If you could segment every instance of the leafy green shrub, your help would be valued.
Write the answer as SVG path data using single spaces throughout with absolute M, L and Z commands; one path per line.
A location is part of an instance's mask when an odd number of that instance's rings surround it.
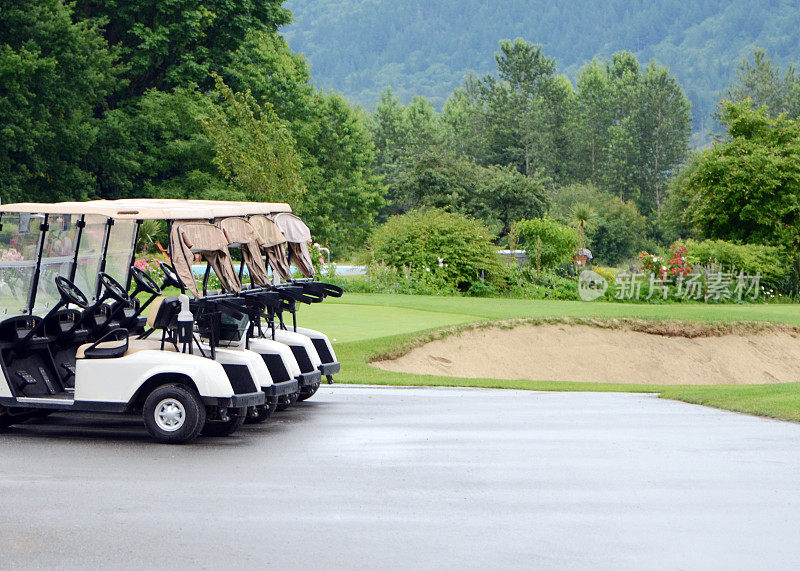
M 523 241 L 531 264 L 536 265 L 535 257 L 539 259 L 542 267 L 551 268 L 569 262 L 576 251 L 578 244 L 578 238 L 577 231 L 573 228 L 548 217 L 519 221 L 516 225 L 519 236 Z M 536 249 L 537 255 L 533 256 Z M 540 242 L 540 246 L 536 245 Z
M 556 271 L 548 269 L 537 271 L 530 265 L 522 267 L 515 265 L 510 268 L 508 281 L 510 285 L 504 293 L 505 297 L 532 299 L 578 300 L 578 287 L 575 279 L 561 275 Z
M 644 245 L 644 238 L 646 226 L 646 218 L 639 213 L 634 203 L 630 201 L 625 202 L 616 197 L 612 197 L 599 205 L 598 210 L 599 217 L 595 222 L 589 235 L 595 262 L 601 262 L 605 264 L 616 264 L 633 257 Z
M 697 241 L 689 239 L 682 244 L 686 247 L 689 264 L 693 265 L 712 266 L 719 266 L 726 271 L 742 271 L 746 274 L 754 275 L 759 272 L 762 276 L 761 281 L 765 286 L 777 288 L 783 291 L 783 286 L 792 273 L 792 258 L 786 254 L 779 247 L 751 244 L 740 245 L 721 240 L 711 240 Z
M 459 214 L 448 213 L 440 209 L 426 208 L 393 217 L 373 232 L 370 242 L 374 259 L 390 268 L 407 272 L 409 280 L 442 290 L 468 291 L 474 282 L 483 281 L 497 288 L 503 287 L 507 268 L 495 250 L 488 228 L 480 222 Z

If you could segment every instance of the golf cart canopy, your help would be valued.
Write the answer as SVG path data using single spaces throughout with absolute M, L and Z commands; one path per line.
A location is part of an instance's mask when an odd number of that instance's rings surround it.
M 310 230 L 306 224 L 297 216 L 289 212 L 282 212 L 274 215 L 272 218 L 286 238 L 289 245 L 289 261 L 293 260 L 301 272 L 308 278 L 313 278 L 315 273 L 308 246 L 312 239 Z
M 274 272 L 284 281 L 291 281 L 292 277 L 290 264 L 287 258 L 285 246 L 286 238 L 274 221 L 263 215 L 253 215 L 249 217 L 249 222 L 256 231 L 259 237 L 258 246 L 264 250 L 268 261 Z
M 81 202 L 39 203 L 22 203 L 8 204 L 0 206 L 0 212 L 14 212 L 19 213 L 34 212 L 42 214 L 97 214 L 116 220 L 184 220 L 211 219 L 234 216 L 244 216 L 254 213 L 291 213 L 291 207 L 284 203 L 261 203 L 168 199 L 144 199 L 97 200 Z
M 234 269 L 228 247 L 228 239 L 221 228 L 204 220 L 174 221 L 170 233 L 170 249 L 172 262 L 176 272 L 183 283 L 196 297 L 200 296 L 199 289 L 195 281 L 191 266 L 194 254 L 200 254 L 204 257 L 219 279 L 222 287 L 226 291 L 238 293 L 241 289 L 241 285 Z
M 229 247 L 238 248 L 241 252 L 243 260 L 247 267 L 252 283 L 257 286 L 263 286 L 270 285 L 269 275 L 259 248 L 260 237 L 257 231 L 248 221 L 240 217 L 230 217 L 218 221 L 218 225 L 222 230 L 228 242 Z

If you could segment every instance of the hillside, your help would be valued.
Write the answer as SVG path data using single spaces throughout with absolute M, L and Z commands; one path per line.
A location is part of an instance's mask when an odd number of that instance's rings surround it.
M 405 0 L 401 2 L 382 0 L 288 0 L 286 6 L 292 10 L 296 22 L 283 30 L 294 50 L 304 52 L 311 62 L 314 81 L 324 89 L 332 88 L 367 107 L 373 107 L 385 86 L 391 86 L 404 102 L 417 94 L 430 98 L 438 108 L 471 69 L 480 74 L 494 69 L 493 55 L 500 39 L 519 37 L 542 44 L 547 54 L 556 57 L 561 71 L 573 79 L 583 64 L 595 56 L 603 58 L 618 50 L 631 50 L 642 62 L 654 58 L 674 71 L 692 101 L 695 132 L 701 132 L 714 125 L 710 117 L 720 93 L 727 86 L 739 61 L 755 46 L 765 47 L 775 62 L 783 65 L 796 58 L 800 41 L 800 13 L 795 2 L 784 0 L 655 0 L 576 0 L 569 2 L 549 2 L 542 0 Z

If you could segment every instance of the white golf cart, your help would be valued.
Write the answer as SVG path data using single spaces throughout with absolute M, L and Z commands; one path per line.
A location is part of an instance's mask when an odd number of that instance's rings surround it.
M 145 305 L 131 299 L 118 281 L 136 280 L 138 291 L 159 292 L 141 273 L 130 272 L 138 225 L 144 213 L 130 212 L 105 205 L 82 203 L 65 203 L 49 205 L 31 204 L 3 205 L 0 209 L 0 362 L 4 379 L 0 382 L 0 426 L 6 426 L 55 411 L 107 412 L 142 415 L 148 431 L 157 441 L 174 443 L 191 441 L 208 426 L 221 426 L 224 432 L 236 425 L 249 408 L 265 405 L 265 396 L 254 381 L 253 372 L 232 381 L 221 362 L 191 354 L 192 317 L 186 295 L 171 304 L 151 304 L 149 322 L 180 332 L 185 352 L 162 350 L 158 342 L 133 340 L 124 325 L 139 327 Z M 170 306 L 179 310 L 166 313 L 162 308 Z
M 328 337 L 321 332 L 297 327 L 295 313 L 296 302 L 310 303 L 322 301 L 326 295 L 341 296 L 341 289 L 324 283 L 302 280 L 271 285 L 264 259 L 273 269 L 273 278 L 292 278 L 289 258 L 294 250 L 297 266 L 306 274 L 313 269 L 305 241 L 310 240 L 310 230 L 282 204 L 165 199 L 129 199 L 113 201 L 117 207 L 132 210 L 159 210 L 170 223 L 170 252 L 173 268 L 162 266 L 169 284 L 189 293 L 199 300 L 210 300 L 207 284 L 214 273 L 227 296 L 225 303 L 230 305 L 236 297 L 251 320 L 251 328 L 242 345 L 262 355 L 274 380 L 268 394 L 268 403 L 282 410 L 298 399 L 303 401 L 313 395 L 319 387 L 321 375 L 325 375 L 330 383 L 340 367 Z M 201 283 L 197 285 L 192 267 L 194 256 L 199 254 L 207 260 L 206 272 Z M 290 240 L 282 233 L 278 225 L 262 213 L 286 217 Z M 229 250 L 222 245 L 240 250 L 243 260 L 237 275 L 233 267 Z M 292 312 L 294 331 L 288 331 L 283 321 L 283 311 Z M 249 289 L 243 289 L 242 276 L 245 263 L 251 282 Z M 299 387 L 294 394 L 287 392 L 292 379 L 299 380 Z M 261 413 L 261 420 L 273 410 L 271 406 Z M 267 320 L 267 327 L 262 327 L 262 317 Z M 218 228 L 211 227 L 213 221 Z

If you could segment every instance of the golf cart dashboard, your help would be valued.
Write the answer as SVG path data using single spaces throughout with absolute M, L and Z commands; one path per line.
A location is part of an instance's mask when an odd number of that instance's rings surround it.
M 0 323 L 0 342 L 7 343 L 15 343 L 19 341 L 29 334 L 40 320 L 40 317 L 25 315 L 9 318 Z
M 45 327 L 45 333 L 48 335 L 57 335 L 68 332 L 73 331 L 78 324 L 82 315 L 81 311 L 74 309 L 65 309 L 58 312 L 50 318 L 46 320 Z

